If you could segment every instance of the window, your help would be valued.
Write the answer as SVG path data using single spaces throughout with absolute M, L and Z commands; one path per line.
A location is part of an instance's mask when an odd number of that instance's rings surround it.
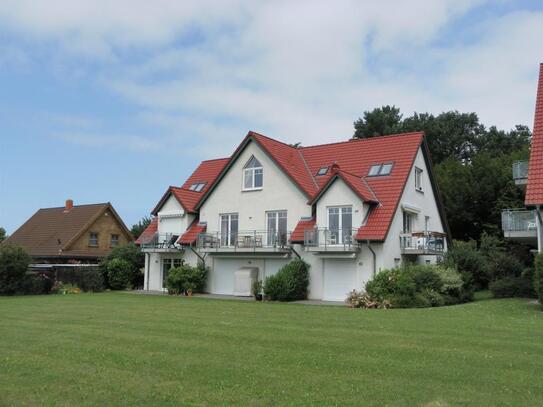
M 274 211 L 272 212 L 267 212 L 267 246 L 284 245 L 287 243 L 287 211 Z
M 162 260 L 162 285 L 164 289 L 166 286 L 166 281 L 168 274 L 169 270 L 173 268 L 181 267 L 183 263 L 183 259 L 179 258 L 170 259 L 172 258 L 167 258 Z
M 393 165 L 393 163 L 384 163 L 382 164 L 375 164 L 371 166 L 369 171 L 368 176 L 381 176 L 390 175 Z
M 415 189 L 418 191 L 423 191 L 423 180 L 422 178 L 423 174 L 423 170 L 417 167 L 415 167 Z
M 220 214 L 220 242 L 221 246 L 235 246 L 237 238 L 238 230 L 238 213 L 232 214 Z
M 411 233 L 413 229 L 414 223 L 414 217 L 415 215 L 409 212 L 405 211 L 403 213 L 403 233 Z
M 332 245 L 337 244 L 339 245 L 352 243 L 352 206 L 347 206 L 343 207 L 328 207 L 328 229 L 326 239 L 327 243 Z
M 110 246 L 113 247 L 117 246 L 119 242 L 119 234 L 111 234 L 110 242 Z
M 94 232 L 90 232 L 89 237 L 89 246 L 93 247 L 97 247 L 98 245 L 98 233 Z
M 193 183 L 189 188 L 189 190 L 197 192 L 201 192 L 205 186 L 207 184 L 205 183 Z
M 328 171 L 328 167 L 321 167 L 317 172 L 316 176 L 321 176 L 325 175 Z
M 263 169 L 261 164 L 253 155 L 244 167 L 243 174 L 243 190 L 255 190 L 263 188 Z

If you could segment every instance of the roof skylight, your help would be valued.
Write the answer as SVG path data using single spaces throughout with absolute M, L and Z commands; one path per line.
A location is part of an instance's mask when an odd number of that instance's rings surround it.
M 371 166 L 369 171 L 368 176 L 381 176 L 390 175 L 393 165 L 393 163 L 382 163 L 380 164 L 375 164 Z

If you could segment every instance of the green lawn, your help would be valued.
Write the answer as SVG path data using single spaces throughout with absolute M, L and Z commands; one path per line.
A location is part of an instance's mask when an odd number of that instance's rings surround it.
M 483 300 L 465 305 L 432 309 L 404 310 L 353 310 L 342 307 L 265 303 L 135 295 L 128 293 L 35 296 L 0 298 L 0 405 L 233 405 L 421 405 L 436 406 L 459 405 L 543 405 L 543 313 L 525 300 Z

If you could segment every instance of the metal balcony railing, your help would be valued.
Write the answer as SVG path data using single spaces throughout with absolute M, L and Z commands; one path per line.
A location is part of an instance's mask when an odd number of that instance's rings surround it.
M 400 246 L 403 253 L 406 254 L 412 253 L 417 254 L 442 254 L 444 251 L 446 234 L 440 232 L 428 231 L 421 232 L 400 233 Z
M 358 242 L 354 239 L 357 232 L 357 228 L 340 228 L 336 229 L 332 228 L 314 228 L 316 229 L 304 230 L 304 245 L 309 248 L 315 248 L 325 250 L 351 250 L 358 247 Z
M 168 233 L 161 234 L 155 233 L 152 237 L 141 242 L 140 249 L 177 249 L 181 246 L 176 243 L 179 237 L 179 235 Z
M 265 251 L 274 250 L 287 250 L 290 240 L 290 232 L 274 232 L 254 230 L 249 231 L 241 231 L 229 233 L 225 232 L 211 232 L 203 233 L 198 236 L 198 248 L 203 250 L 244 251 L 252 250 L 254 251 L 261 250 Z
M 522 184 L 526 183 L 528 176 L 528 169 L 529 161 L 525 160 L 523 161 L 517 161 L 513 162 L 512 167 L 513 178 L 517 184 Z
M 537 230 L 536 216 L 536 212 L 534 210 L 516 209 L 507 209 L 502 211 L 502 230 L 505 232 L 532 232 Z

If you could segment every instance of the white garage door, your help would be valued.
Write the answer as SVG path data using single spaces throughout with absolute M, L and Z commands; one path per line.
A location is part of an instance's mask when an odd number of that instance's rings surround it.
M 235 259 L 224 259 L 216 258 L 214 261 L 214 267 L 211 275 L 213 282 L 212 289 L 212 293 L 216 294 L 233 295 L 234 291 L 235 277 L 235 271 L 239 269 L 241 265 L 239 261 Z
M 344 301 L 348 293 L 359 286 L 356 277 L 356 264 L 353 260 L 329 259 L 325 259 L 324 265 L 323 300 L 330 301 Z

